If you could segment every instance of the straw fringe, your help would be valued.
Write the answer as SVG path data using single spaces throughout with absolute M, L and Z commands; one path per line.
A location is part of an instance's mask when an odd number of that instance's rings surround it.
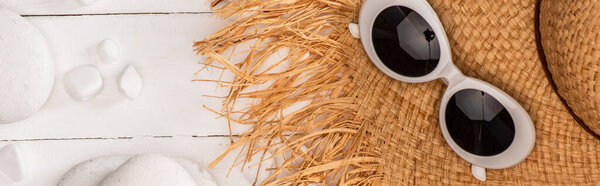
M 360 111 L 357 98 L 349 88 L 353 80 L 349 65 L 356 52 L 356 41 L 350 38 L 345 26 L 354 18 L 353 12 L 359 2 L 349 1 L 276 0 L 267 2 L 259 0 L 233 1 L 216 10 L 215 14 L 224 17 L 238 17 L 233 23 L 220 31 L 195 44 L 197 54 L 208 56 L 205 65 L 221 66 L 234 74 L 235 78 L 230 82 L 218 81 L 222 86 L 231 88 L 219 114 L 235 122 L 252 124 L 252 128 L 246 132 L 219 157 L 209 165 L 214 166 L 226 155 L 237 148 L 243 148 L 248 151 L 241 160 L 244 164 L 254 155 L 262 153 L 270 147 L 278 147 L 273 156 L 289 152 L 295 152 L 285 162 L 265 183 L 266 185 L 293 184 L 306 184 L 310 182 L 355 183 L 376 183 L 382 176 L 376 176 L 379 164 L 381 160 L 378 154 L 365 153 L 361 138 L 366 134 L 364 127 L 367 123 L 354 120 Z M 234 48 L 243 43 L 250 43 L 250 50 L 243 50 L 249 54 L 239 61 L 231 61 L 225 52 L 229 48 Z M 275 52 L 286 48 L 289 52 L 286 58 L 274 64 L 265 64 L 266 59 Z M 236 100 L 244 98 L 259 99 L 259 102 L 244 110 L 234 110 Z M 286 115 L 282 114 L 285 109 L 299 102 L 310 102 L 306 106 Z M 250 86 L 271 82 L 268 88 L 248 91 Z M 272 71 L 284 62 L 289 62 L 285 70 L 278 72 Z M 275 176 L 288 170 L 292 171 L 291 175 L 279 178 Z M 304 145 L 308 146 L 309 152 L 298 151 Z M 239 117 L 231 117 L 230 112 L 240 112 Z M 300 159 L 301 165 L 292 165 Z M 258 70 L 268 65 L 262 72 Z

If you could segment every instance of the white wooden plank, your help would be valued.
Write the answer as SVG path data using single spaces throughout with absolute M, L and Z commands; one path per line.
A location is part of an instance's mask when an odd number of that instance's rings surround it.
M 87 6 L 83 6 L 76 0 L 0 0 L 0 6 L 3 6 L 13 10 L 23 15 L 51 15 L 74 14 L 95 14 L 118 13 L 145 13 L 168 12 L 210 12 L 207 0 L 97 0 L 94 4 Z
M 171 14 L 167 15 L 127 15 L 32 17 L 28 18 L 48 39 L 56 59 L 56 81 L 54 90 L 47 104 L 34 116 L 21 122 L 7 125 L 0 125 L 0 139 L 28 139 L 149 136 L 196 135 L 200 136 L 229 134 L 226 119 L 214 119 L 218 116 L 202 107 L 206 105 L 212 108 L 220 108 L 220 100 L 202 96 L 206 95 L 222 95 L 224 90 L 216 89 L 214 83 L 191 83 L 193 78 L 215 78 L 219 76 L 219 71 L 206 71 L 198 76 L 193 74 L 203 66 L 196 63 L 202 59 L 194 55 L 192 43 L 215 31 L 225 23 L 207 14 Z M 67 94 L 63 86 L 63 77 L 70 69 L 90 64 L 99 68 L 103 76 L 105 84 L 99 95 L 87 102 L 77 102 Z M 129 100 L 118 91 L 117 78 L 129 63 L 135 65 L 143 78 L 144 86 L 140 95 L 136 100 Z M 114 64 L 103 64 L 94 52 L 96 44 L 107 38 L 112 38 L 119 44 L 121 51 L 120 60 Z M 248 127 L 233 124 L 233 132 L 238 135 Z
M 56 185 L 65 173 L 72 167 L 77 164 L 90 159 L 104 156 L 119 155 L 131 155 L 147 153 L 160 153 L 171 156 L 186 158 L 205 166 L 217 157 L 228 145 L 229 139 L 222 137 L 209 137 L 199 138 L 185 137 L 163 138 L 147 138 L 120 139 L 100 140 L 64 140 L 42 141 L 6 142 L 0 142 L 0 148 L 8 144 L 18 144 L 25 156 L 24 160 L 30 170 L 25 176 L 24 180 L 12 185 L 17 186 L 45 186 Z M 234 159 L 236 154 L 232 154 L 224 159 L 215 169 L 211 169 L 211 173 L 219 185 L 248 185 L 248 182 L 242 173 L 238 171 L 232 171 L 230 176 L 226 177 L 228 171 Z M 0 185 L 10 185 L 7 178 L 0 173 Z

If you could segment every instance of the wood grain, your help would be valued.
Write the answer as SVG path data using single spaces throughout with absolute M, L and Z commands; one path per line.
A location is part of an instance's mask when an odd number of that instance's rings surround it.
M 55 55 L 56 77 L 55 87 L 49 100 L 42 110 L 32 117 L 22 122 L 6 125 L 0 125 L 0 140 L 30 139 L 71 138 L 150 136 L 194 135 L 198 136 L 221 135 L 229 135 L 226 119 L 217 119 L 217 115 L 204 109 L 203 105 L 216 109 L 220 108 L 220 100 L 203 96 L 204 95 L 224 95 L 225 89 L 217 89 L 215 84 L 206 82 L 194 83 L 190 81 L 197 78 L 204 79 L 215 78 L 220 75 L 220 71 L 208 70 L 194 77 L 195 72 L 203 67 L 196 63 L 203 59 L 193 54 L 192 41 L 199 40 L 224 24 L 208 14 L 170 14 L 168 15 L 136 15 L 31 17 L 27 18 L 47 37 L 50 47 Z M 75 101 L 65 91 L 63 85 L 63 76 L 72 68 L 88 65 L 97 67 L 103 75 L 104 83 L 103 90 L 96 97 L 86 102 Z M 133 64 L 141 74 L 144 86 L 137 100 L 129 100 L 118 91 L 117 79 L 128 64 Z M 121 54 L 120 59 L 114 64 L 103 64 L 94 52 L 97 43 L 109 37 L 119 43 Z M 245 126 L 234 126 L 233 131 L 238 134 L 246 130 Z
M 158 153 L 188 158 L 204 165 L 218 156 L 229 143 L 227 121 L 204 109 L 203 105 L 216 109 L 220 108 L 221 100 L 202 95 L 225 95 L 226 89 L 218 89 L 214 83 L 190 81 L 194 79 L 215 79 L 222 75 L 219 70 L 210 70 L 194 75 L 203 66 L 196 63 L 204 60 L 193 53 L 192 42 L 199 40 L 228 23 L 212 16 L 206 1 L 190 0 L 99 0 L 91 6 L 82 6 L 75 0 L 0 0 L 0 5 L 16 11 L 34 24 L 46 37 L 55 58 L 56 78 L 54 90 L 46 105 L 34 116 L 21 122 L 0 126 L 0 148 L 8 144 L 17 144 L 21 146 L 29 169 L 24 180 L 13 185 L 21 186 L 38 185 L 56 185 L 60 179 L 72 166 L 89 159 L 108 155 Z M 66 73 L 71 69 L 87 65 L 96 66 L 103 75 L 104 88 L 96 97 L 86 102 L 79 102 L 73 99 L 65 92 L 62 81 Z M 129 100 L 118 91 L 117 78 L 128 64 L 133 64 L 142 76 L 144 86 L 140 95 L 136 100 Z M 211 172 L 220 185 L 248 185 L 243 174 L 238 171 L 232 171 L 229 177 L 225 177 L 234 157 L 228 156 Z M 121 55 L 115 64 L 103 64 L 95 53 L 95 46 L 103 40 L 111 38 L 119 44 Z M 240 134 L 248 127 L 233 123 L 233 134 Z M 0 185 L 10 185 L 6 177 L 0 175 Z M 224 79 L 230 78 L 231 74 L 223 74 Z
M 87 6 L 83 6 L 76 0 L 0 0 L 0 5 L 13 10 L 23 15 L 58 15 L 81 14 L 107 14 L 130 13 L 159 13 L 182 12 L 210 12 L 207 1 L 199 0 L 97 0 L 94 4 Z

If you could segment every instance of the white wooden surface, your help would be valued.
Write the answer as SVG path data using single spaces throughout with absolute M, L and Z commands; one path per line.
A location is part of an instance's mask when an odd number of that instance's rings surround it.
M 193 53 L 192 42 L 200 40 L 227 23 L 212 16 L 205 0 L 98 0 L 95 4 L 85 7 L 79 5 L 76 0 L 0 0 L 0 5 L 22 14 L 37 27 L 47 38 L 55 56 L 56 78 L 55 88 L 48 102 L 40 112 L 25 121 L 7 125 L 0 125 L 0 148 L 7 144 L 20 144 L 28 154 L 27 161 L 30 171 L 25 180 L 14 185 L 54 185 L 70 167 L 88 159 L 105 155 L 161 152 L 169 155 L 185 157 L 203 163 L 211 162 L 229 143 L 227 121 L 204 109 L 202 105 L 220 109 L 220 100 L 202 95 L 223 95 L 225 90 L 216 88 L 213 83 L 191 83 L 196 78 L 213 79 L 219 75 L 220 71 L 206 71 L 197 76 L 193 75 L 202 66 L 196 63 L 203 59 Z M 63 87 L 62 78 L 69 70 L 84 65 L 98 66 L 102 74 L 105 84 L 101 93 L 88 102 L 78 102 L 68 96 Z M 129 100 L 118 91 L 116 79 L 128 64 L 134 64 L 144 79 L 144 86 L 140 95 L 136 100 Z M 120 60 L 114 64 L 103 64 L 93 51 L 96 44 L 109 37 L 119 43 L 121 51 Z M 244 178 L 234 174 L 225 182 L 224 174 L 232 162 L 225 162 L 212 172 L 222 185 L 240 185 Z M 234 125 L 233 130 L 236 135 L 244 131 L 248 126 Z M 0 175 L 0 185 L 9 185 L 5 178 Z
M 28 141 L 18 142 L 26 157 L 29 170 L 26 175 L 25 180 L 12 185 L 23 186 L 53 186 L 57 184 L 65 173 L 73 166 L 88 159 L 103 156 L 108 156 L 117 154 L 122 155 L 133 155 L 143 153 L 158 153 L 190 159 L 200 164 L 207 164 L 220 154 L 220 153 L 229 143 L 229 138 L 223 137 L 213 137 L 209 138 L 203 137 L 171 137 L 167 138 L 161 137 L 138 137 L 130 139 L 98 139 L 76 140 L 54 140 Z M 219 185 L 250 185 L 245 176 L 238 169 L 234 169 L 227 178 L 226 177 L 231 164 L 220 164 L 211 171 L 213 176 Z M 7 178 L 0 174 L 0 185 L 11 185 Z M 232 162 L 236 155 L 230 155 L 225 158 L 223 162 Z M 255 171 L 257 166 L 252 166 Z
M 58 15 L 81 14 L 100 14 L 123 13 L 181 13 L 188 12 L 192 13 L 197 12 L 210 12 L 207 1 L 205 0 L 99 0 L 94 4 L 90 6 L 81 6 L 77 0 L 0 0 L 0 5 L 11 9 L 23 15 Z

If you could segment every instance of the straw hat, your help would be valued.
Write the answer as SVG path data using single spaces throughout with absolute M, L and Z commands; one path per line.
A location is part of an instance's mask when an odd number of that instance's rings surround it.
M 239 138 L 225 154 L 239 147 L 250 148 L 247 157 L 264 152 L 270 147 L 279 147 L 273 152 L 293 152 L 288 163 L 302 158 L 301 164 L 285 163 L 275 173 L 291 170 L 294 174 L 269 180 L 264 184 L 303 184 L 313 182 L 348 184 L 436 184 L 481 183 L 471 176 L 470 165 L 451 150 L 442 137 L 437 118 L 441 97 L 445 87 L 441 81 L 413 84 L 398 82 L 386 76 L 371 63 L 363 50 L 359 40 L 352 38 L 346 27 L 351 21 L 356 23 L 361 3 L 349 0 L 274 0 L 267 2 L 260 0 L 230 1 L 214 12 L 220 16 L 237 18 L 235 22 L 218 32 L 195 44 L 197 53 L 209 57 L 204 63 L 231 71 L 236 78 L 217 82 L 232 89 L 224 101 L 224 108 L 216 112 L 236 122 L 254 126 Z M 508 169 L 488 170 L 486 184 L 595 184 L 600 182 L 600 141 L 578 124 L 560 100 L 546 76 L 536 37 L 536 0 L 456 1 L 429 0 L 447 31 L 455 64 L 466 74 L 491 83 L 515 98 L 529 113 L 536 128 L 536 145 L 526 161 Z M 282 48 L 288 48 L 287 66 L 280 72 L 256 71 L 270 55 Z M 226 49 L 249 44 L 248 50 L 242 60 L 230 59 Z M 234 105 L 244 98 L 259 100 L 245 109 L 236 110 Z M 285 112 L 288 107 L 309 101 L 295 112 Z M 246 91 L 250 86 L 268 83 L 268 88 Z M 302 146 L 308 146 L 309 152 L 298 150 Z M 274 139 L 282 142 L 274 145 Z
M 596 135 L 600 134 L 600 22 L 598 22 L 600 16 L 600 2 L 589 0 L 582 1 L 544 1 L 541 6 L 540 26 L 541 38 L 549 69 L 552 74 L 552 78 L 558 89 L 559 95 L 563 97 L 568 105 L 578 117 L 582 119 L 582 124 L 591 129 Z

